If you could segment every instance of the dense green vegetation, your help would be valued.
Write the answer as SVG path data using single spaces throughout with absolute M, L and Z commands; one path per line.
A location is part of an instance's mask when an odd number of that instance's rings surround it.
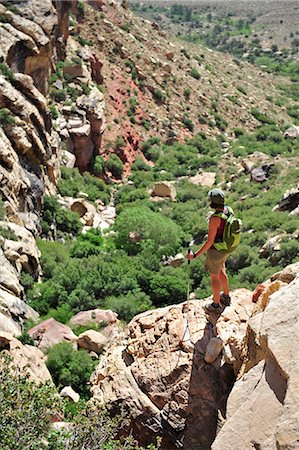
M 75 391 L 79 393 L 82 398 L 89 398 L 89 387 L 86 385 L 95 366 L 95 363 L 84 349 L 76 350 L 74 349 L 71 343 L 66 342 L 62 342 L 51 347 L 47 354 L 47 359 L 46 363 L 56 386 L 62 387 L 71 385 Z
M 206 200 L 208 188 L 193 185 L 188 178 L 199 171 L 216 171 L 217 181 L 228 194 L 227 202 L 233 207 L 244 223 L 244 231 L 241 245 L 230 257 L 227 264 L 232 288 L 243 287 L 253 288 L 276 270 L 298 259 L 298 242 L 290 237 L 296 229 L 296 219 L 288 216 L 288 212 L 272 211 L 286 190 L 295 184 L 298 177 L 298 170 L 291 160 L 299 154 L 299 142 L 283 139 L 283 131 L 273 125 L 262 125 L 252 134 L 247 134 L 241 129 L 236 130 L 237 140 L 232 143 L 227 162 L 222 159 L 221 141 L 211 140 L 200 134 L 182 144 L 165 145 L 155 138 L 144 143 L 143 150 L 146 157 L 154 162 L 153 168 L 141 161 L 134 165 L 130 178 L 131 184 L 119 184 L 115 198 L 117 217 L 112 234 L 103 237 L 96 229 L 82 235 L 79 230 L 63 234 L 66 242 L 50 242 L 41 240 L 37 243 L 42 253 L 43 281 L 28 288 L 28 302 L 43 315 L 50 313 L 59 320 L 66 322 L 72 313 L 97 307 L 110 308 L 119 313 L 120 318 L 128 321 L 139 312 L 155 307 L 184 301 L 186 297 L 187 274 L 186 265 L 176 268 L 164 264 L 168 257 L 186 249 L 191 239 L 195 240 L 196 249 L 203 240 L 207 230 L 208 205 Z M 262 152 L 268 160 L 267 179 L 261 183 L 250 181 L 250 174 L 236 169 L 237 162 L 256 151 Z M 191 284 L 200 299 L 210 294 L 209 278 L 204 269 L 204 256 L 191 263 Z M 149 190 L 156 181 L 175 180 L 176 201 L 164 200 L 154 202 L 150 200 Z M 281 250 L 262 258 L 258 250 L 270 237 L 283 233 Z M 84 175 L 75 172 L 75 177 L 62 179 L 64 192 L 78 192 L 83 186 Z M 50 220 L 46 219 L 49 209 L 48 205 L 43 216 L 49 226 Z M 285 164 L 284 157 L 288 157 L 289 163 Z M 65 218 L 63 226 L 67 226 L 68 222 Z M 263 115 L 260 122 L 265 122 Z

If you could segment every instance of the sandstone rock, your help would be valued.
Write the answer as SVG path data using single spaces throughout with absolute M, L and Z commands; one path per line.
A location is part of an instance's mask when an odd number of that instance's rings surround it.
M 170 198 L 173 202 L 176 198 L 176 192 L 175 188 L 172 183 L 166 181 L 164 182 L 160 182 L 155 184 L 152 189 L 151 192 L 151 196 L 154 197 Z
M 117 314 L 110 310 L 93 309 L 95 310 L 82 311 L 73 316 L 70 320 L 70 324 L 79 325 L 87 325 L 91 323 L 100 323 L 102 322 L 111 324 L 112 323 L 116 323 L 117 319 Z
M 70 151 L 64 150 L 61 156 L 61 161 L 63 165 L 64 165 L 68 168 L 72 168 L 75 166 L 76 158 L 74 154 L 69 152 Z
M 14 337 L 18 337 L 22 334 L 22 330 L 21 325 L 16 322 L 9 316 L 0 312 L 0 336 L 2 332 L 9 333 Z
M 84 199 L 76 199 L 71 205 L 71 210 L 77 213 L 80 217 L 85 225 L 89 226 L 93 226 L 93 221 L 96 211 L 95 207 Z
M 276 273 L 271 277 L 271 281 L 278 280 L 276 279 L 283 281 L 281 282 L 289 283 L 294 280 L 299 272 L 299 262 L 289 265 L 281 271 Z
M 16 269 L 13 267 L 5 256 L 3 251 L 0 247 L 0 264 L 1 268 L 0 275 L 0 287 L 2 287 L 9 291 L 10 293 L 14 294 L 18 297 L 23 295 L 23 289 L 19 281 L 18 275 Z
M 264 165 L 261 167 L 256 167 L 251 170 L 250 175 L 251 181 L 259 182 L 263 182 L 264 181 L 268 178 L 271 168 L 274 165 L 272 164 L 267 164 L 269 165 Z
M 46 366 L 45 361 L 46 359 L 43 353 L 38 349 L 32 346 L 28 345 L 24 345 L 10 334 L 4 332 L 0 332 L 0 350 L 7 351 L 12 358 L 12 364 L 18 367 L 21 372 L 28 373 L 31 380 L 39 383 L 47 381 L 52 379 L 50 374 Z
M 185 257 L 181 252 L 173 257 L 169 258 L 169 260 L 167 262 L 170 266 L 175 267 L 180 267 L 183 263 L 185 261 Z
M 299 126 L 292 125 L 292 126 L 287 129 L 284 134 L 284 137 L 287 138 L 291 139 L 295 139 L 299 137 Z
M 251 301 L 252 292 L 245 290 L 238 290 L 231 294 L 233 299 L 230 309 L 236 312 L 234 323 L 230 325 L 227 317 L 220 317 L 214 324 L 207 320 L 203 307 L 203 301 L 189 301 L 190 310 L 187 303 L 174 305 L 143 313 L 135 317 L 128 326 L 127 337 L 120 335 L 107 346 L 91 379 L 93 385 L 92 390 L 94 397 L 102 403 L 125 403 L 133 417 L 132 426 L 144 445 L 152 441 L 155 434 L 163 437 L 162 448 L 173 448 L 184 440 L 185 449 L 209 448 L 215 437 L 217 425 L 217 413 L 218 407 L 223 412 L 231 381 L 234 377 L 233 363 L 225 363 L 225 356 L 218 357 L 212 364 L 207 364 L 204 359 L 209 341 L 217 336 L 229 347 L 236 360 L 241 359 L 241 349 L 245 334 L 246 323 L 245 318 L 250 316 L 250 311 L 254 306 Z M 218 322 L 223 325 L 217 329 Z
M 284 236 L 284 235 L 281 234 L 270 238 L 262 247 L 260 250 L 260 252 L 261 256 L 266 258 L 270 256 L 273 252 L 276 252 L 280 250 L 280 243 L 282 240 Z
M 251 173 L 251 172 L 255 166 L 259 165 L 263 165 L 270 161 L 270 157 L 266 154 L 261 152 L 255 152 L 243 159 L 242 158 L 241 164 L 247 173 Z
M 63 397 L 67 397 L 73 401 L 75 403 L 79 402 L 80 396 L 77 392 L 75 392 L 71 386 L 65 386 L 60 392 L 60 396 Z
M 34 321 L 38 319 L 39 315 L 33 308 L 28 305 L 22 300 L 14 295 L 1 288 L 0 289 L 0 304 L 3 310 L 7 316 L 14 320 L 17 326 L 20 328 L 24 320 L 32 320 Z
M 298 207 L 299 205 L 299 187 L 295 187 L 284 194 L 278 205 L 275 206 L 273 210 L 286 211 L 292 211 Z
M 239 380 L 234 386 L 228 399 L 227 414 L 227 421 L 217 436 L 212 446 L 212 450 L 228 450 L 234 448 L 251 449 L 253 441 L 256 448 L 263 450 L 278 448 L 291 449 L 296 449 L 299 441 L 298 414 L 295 399 L 298 395 L 298 373 L 299 363 L 298 350 L 299 340 L 297 319 L 299 312 L 297 297 L 299 286 L 299 274 L 286 286 L 282 287 L 270 296 L 269 302 L 263 311 L 250 319 L 248 332 L 245 365 L 241 371 Z
M 63 74 L 69 76 L 67 77 L 73 78 L 82 77 L 83 75 L 83 66 L 80 64 L 72 64 L 74 65 L 64 66 L 63 69 Z
M 40 256 L 40 252 L 36 244 L 35 238 L 31 232 L 27 229 L 22 226 L 12 223 L 0 221 L 0 226 L 4 228 L 12 231 L 18 237 L 18 242 L 14 243 L 10 241 L 6 244 L 5 248 L 16 248 L 20 256 L 20 262 L 22 254 L 23 255 L 27 256 L 27 263 L 22 265 L 23 269 L 38 279 L 41 273 L 41 269 L 39 261 Z
M 165 56 L 167 59 L 172 61 L 174 57 L 174 53 L 172 52 L 167 52 L 165 55 Z
M 207 346 L 206 352 L 204 358 L 204 360 L 208 363 L 213 363 L 220 354 L 222 350 L 223 346 L 223 343 L 221 339 L 217 337 L 213 337 L 215 338 L 211 338 Z
M 101 333 L 93 330 L 88 330 L 88 331 L 81 333 L 78 337 L 78 346 L 89 351 L 93 351 L 98 354 L 102 353 L 104 347 L 107 343 L 108 341 L 106 337 Z
M 76 349 L 77 343 L 77 338 L 70 328 L 65 325 L 58 322 L 54 319 L 50 318 L 31 328 L 28 332 L 31 338 L 33 338 L 36 346 L 42 350 L 46 350 L 50 347 L 58 343 L 63 342 L 68 342 L 72 344 Z
M 189 181 L 193 184 L 197 185 L 202 186 L 212 187 L 215 183 L 216 179 L 216 173 L 214 172 L 205 172 L 201 173 L 189 178 Z

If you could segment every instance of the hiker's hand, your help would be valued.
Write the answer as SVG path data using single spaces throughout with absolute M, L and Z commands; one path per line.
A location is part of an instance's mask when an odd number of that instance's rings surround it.
M 188 260 L 191 260 L 195 258 L 195 255 L 193 251 L 191 249 L 187 254 L 186 256 Z

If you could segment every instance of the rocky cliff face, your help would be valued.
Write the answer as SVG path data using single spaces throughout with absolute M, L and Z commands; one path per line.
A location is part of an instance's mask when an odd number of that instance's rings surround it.
M 127 335 L 110 345 L 91 379 L 93 395 L 97 400 L 114 405 L 124 404 L 132 416 L 132 428 L 143 444 L 154 442 L 156 436 L 162 436 L 162 448 L 166 450 L 177 448 L 205 450 L 244 449 L 258 448 L 262 450 L 285 449 L 295 449 L 298 442 L 298 414 L 296 410 L 296 390 L 298 393 L 298 334 L 297 325 L 298 307 L 296 297 L 299 269 L 297 263 L 277 276 L 274 283 L 268 282 L 256 306 L 252 301 L 252 292 L 240 289 L 233 293 L 232 303 L 219 318 L 204 313 L 202 301 L 190 301 L 190 309 L 186 303 L 143 313 L 132 320 L 128 327 Z
M 32 215 L 40 210 L 43 196 L 45 192 L 54 192 L 58 171 L 57 146 L 51 124 L 51 117 L 45 96 L 48 89 L 48 80 L 54 64 L 58 57 L 64 53 L 64 45 L 66 41 L 68 28 L 66 16 L 68 2 L 61 2 L 57 11 L 51 1 L 40 2 L 36 1 L 14 2 L 13 12 L 0 4 L 1 21 L 0 26 L 0 57 L 1 61 L 0 90 L 0 106 L 2 113 L 2 120 L 0 133 L 1 183 L 1 191 L 2 197 L 6 202 L 5 206 L 8 220 L 22 225 L 32 221 Z
M 54 194 L 56 182 L 59 174 L 58 149 L 58 134 L 52 129 L 51 116 L 46 98 L 49 76 L 57 59 L 65 57 L 65 46 L 68 34 L 68 2 L 53 3 L 47 0 L 43 2 L 35 1 L 16 1 L 11 7 L 0 4 L 0 115 L 1 119 L 0 138 L 0 197 L 3 201 L 5 221 L 1 221 L 0 228 L 5 231 L 7 238 L 1 236 L 0 251 L 1 268 L 0 281 L 0 329 L 9 332 L 15 336 L 20 336 L 24 319 L 36 319 L 38 314 L 24 302 L 24 290 L 20 282 L 20 272 L 27 272 L 37 280 L 41 274 L 39 260 L 40 254 L 34 238 L 39 232 L 39 213 L 42 207 L 44 194 Z

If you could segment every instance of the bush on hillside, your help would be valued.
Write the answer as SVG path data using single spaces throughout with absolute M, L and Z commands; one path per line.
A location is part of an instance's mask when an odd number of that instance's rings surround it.
M 24 450 L 25 448 L 42 450 L 48 448 L 46 441 L 49 435 L 51 415 L 61 410 L 61 405 L 59 397 L 54 386 L 49 382 L 38 386 L 37 384 L 29 380 L 28 376 L 22 374 L 18 367 L 10 366 L 12 362 L 4 352 L 0 352 L 0 357 L 0 435 L 1 449 L 6 450 L 12 449 L 19 450 Z
M 44 235 L 48 235 L 52 233 L 53 237 L 54 228 L 52 227 L 56 227 L 57 235 L 66 233 L 73 235 L 77 235 L 81 231 L 83 226 L 81 222 L 78 214 L 68 209 L 64 208 L 60 205 L 55 197 L 44 196 L 44 203 L 43 214 L 41 224 L 42 230 Z
M 72 344 L 67 342 L 63 342 L 53 346 L 48 350 L 46 363 L 48 368 L 57 387 L 66 386 L 71 385 L 73 389 L 83 397 L 87 399 L 90 395 L 90 391 L 87 384 L 96 364 L 89 355 L 87 351 L 82 349 L 78 350 L 74 350 Z
M 132 207 L 124 210 L 117 218 L 114 227 L 117 234 L 115 241 L 117 247 L 124 250 L 129 254 L 133 255 L 139 253 L 141 248 L 141 243 L 148 240 L 153 241 L 155 248 L 155 252 L 161 257 L 164 255 L 174 255 L 180 246 L 180 242 L 182 235 L 181 228 L 171 220 L 156 213 L 145 207 Z
M 61 167 L 61 178 L 58 182 L 58 189 L 59 193 L 63 196 L 77 197 L 80 192 L 85 192 L 88 196 L 88 200 L 93 201 L 100 199 L 106 204 L 110 201 L 110 188 L 106 186 L 104 182 L 98 178 L 86 172 L 84 172 L 82 176 L 77 168 L 70 169 L 65 167 Z
M 85 233 L 79 235 L 75 243 L 71 246 L 70 251 L 70 256 L 78 258 L 87 257 L 91 255 L 95 255 L 100 253 L 104 245 L 104 239 L 102 236 L 101 230 L 92 228 Z
M 105 166 L 112 174 L 115 178 L 120 179 L 122 176 L 122 174 L 124 166 L 120 158 L 115 154 L 111 154 L 108 160 L 106 161 Z
M 118 318 L 127 322 L 128 322 L 135 316 L 140 313 L 148 310 L 153 308 L 153 305 L 150 299 L 150 297 L 143 292 L 137 292 L 135 293 L 130 293 L 124 296 L 114 297 L 116 296 L 107 297 L 104 302 L 104 307 L 112 310 L 118 314 Z

